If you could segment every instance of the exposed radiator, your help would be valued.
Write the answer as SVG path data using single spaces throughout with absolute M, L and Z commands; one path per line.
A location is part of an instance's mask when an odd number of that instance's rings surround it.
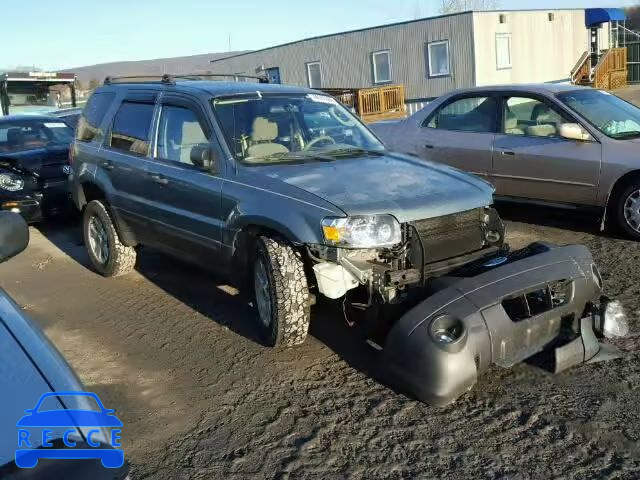
M 420 262 L 421 249 L 418 243 L 421 239 L 424 248 L 425 264 L 436 262 L 463 255 L 480 250 L 485 246 L 484 241 L 483 218 L 485 213 L 483 208 L 480 208 L 435 218 L 415 221 L 409 224 L 407 233 L 412 242 L 410 262 L 417 267 Z

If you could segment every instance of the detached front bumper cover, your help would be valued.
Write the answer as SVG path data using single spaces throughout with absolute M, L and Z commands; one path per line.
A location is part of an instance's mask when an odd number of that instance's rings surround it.
M 554 350 L 553 366 L 549 369 L 557 372 L 583 362 L 596 359 L 601 350 L 594 331 L 602 329 L 604 306 L 597 305 L 601 296 L 602 280 L 588 248 L 578 245 L 561 247 L 545 244 L 533 244 L 525 249 L 512 253 L 508 260 L 499 266 L 494 262 L 487 263 L 476 276 L 444 278 L 445 285 L 402 317 L 390 331 L 382 355 L 382 374 L 385 381 L 425 402 L 440 405 L 451 403 L 476 383 L 478 376 L 493 364 L 508 368 L 544 350 Z

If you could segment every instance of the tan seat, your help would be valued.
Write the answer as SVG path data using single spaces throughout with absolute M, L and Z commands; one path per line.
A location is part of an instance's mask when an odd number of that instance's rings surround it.
M 505 117 L 504 130 L 506 134 L 517 135 L 524 135 L 525 133 L 518 125 L 518 118 L 511 111 L 507 111 Z
M 251 141 L 252 143 L 247 150 L 247 158 L 257 158 L 264 157 L 278 153 L 286 153 L 290 151 L 283 145 L 273 142 L 278 136 L 278 129 L 277 124 L 263 117 L 256 117 L 252 126 Z
M 552 124 L 539 124 L 541 125 L 527 126 L 526 131 L 527 135 L 532 136 L 538 136 L 542 137 L 555 136 L 557 135 L 557 128 Z
M 184 122 L 182 126 L 182 139 L 181 144 L 176 147 L 179 148 L 180 162 L 189 164 L 193 163 L 190 158 L 191 151 L 196 145 L 207 144 L 208 140 L 203 132 L 199 122 L 195 121 L 193 122 Z
M 532 112 L 532 121 L 536 122 L 537 125 L 526 127 L 527 135 L 534 136 L 557 136 L 557 125 L 562 122 L 562 118 L 547 105 L 543 103 L 539 103 L 534 108 Z

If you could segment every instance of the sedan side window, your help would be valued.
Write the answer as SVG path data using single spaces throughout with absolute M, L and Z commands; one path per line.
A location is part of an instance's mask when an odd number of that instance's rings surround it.
M 430 128 L 459 131 L 477 132 L 484 133 L 491 133 L 495 131 L 497 104 L 496 99 L 492 97 L 466 97 L 454 101 L 443 106 L 431 117 L 427 120 L 426 127 Z
M 162 109 L 159 128 L 157 151 L 157 157 L 163 159 L 190 165 L 195 165 L 191 159 L 191 153 L 194 148 L 201 148 L 208 145 L 209 141 L 195 113 L 189 108 L 165 105 Z
M 573 122 L 546 103 L 536 99 L 524 97 L 509 97 L 504 104 L 503 113 L 502 133 L 510 135 L 523 135 L 539 137 L 552 137 L 559 136 L 560 128 L 561 124 Z

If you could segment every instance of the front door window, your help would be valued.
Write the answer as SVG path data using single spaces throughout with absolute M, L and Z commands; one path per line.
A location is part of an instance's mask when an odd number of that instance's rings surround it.
M 559 137 L 561 123 L 572 123 L 565 116 L 546 103 L 536 99 L 525 97 L 509 97 L 504 104 L 503 112 L 502 133 L 510 135 L 523 135 L 537 137 Z

